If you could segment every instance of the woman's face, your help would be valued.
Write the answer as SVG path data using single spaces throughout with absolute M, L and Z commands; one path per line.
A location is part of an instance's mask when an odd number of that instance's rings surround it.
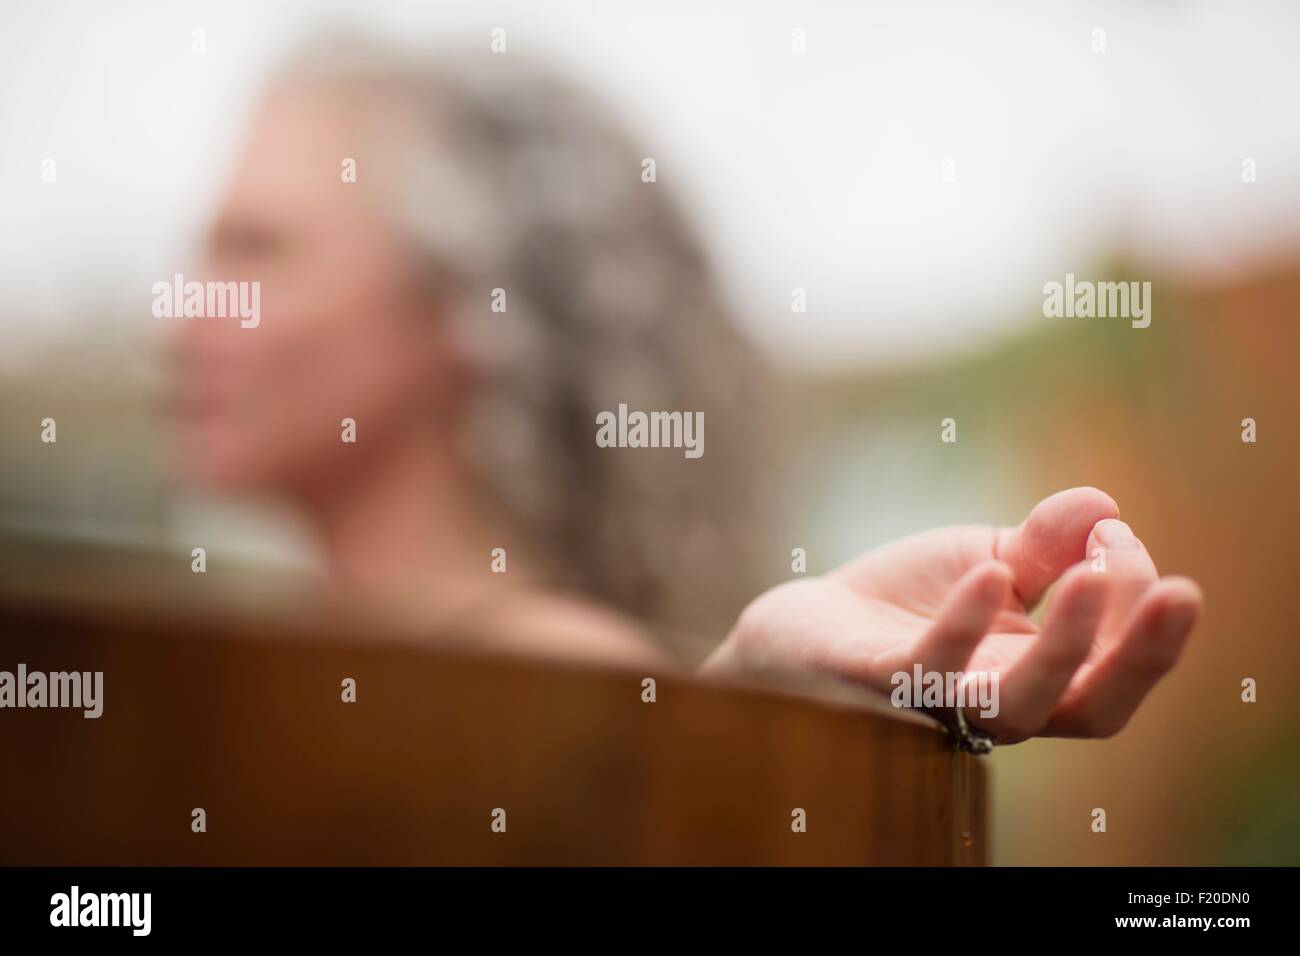
M 187 281 L 260 282 L 260 323 L 244 328 L 238 318 L 177 318 L 173 399 L 179 427 L 180 468 L 187 479 L 211 488 L 301 493 L 338 476 L 414 429 L 436 429 L 449 366 L 438 344 L 437 324 L 429 300 L 418 296 L 406 273 L 402 249 L 381 218 L 380 189 L 401 186 L 366 180 L 377 164 L 369 163 L 364 109 L 317 91 L 281 90 L 265 103 L 208 239 L 203 274 L 185 276 Z M 342 441 L 344 418 L 356 421 L 355 444 Z M 357 182 L 344 181 L 344 163 L 355 159 Z

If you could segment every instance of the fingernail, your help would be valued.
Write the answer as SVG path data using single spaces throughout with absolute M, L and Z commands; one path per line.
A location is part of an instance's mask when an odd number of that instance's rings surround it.
M 1127 524 L 1117 519 L 1104 519 L 1094 527 L 1094 533 L 1098 541 L 1106 548 L 1117 550 L 1136 550 L 1140 544 Z

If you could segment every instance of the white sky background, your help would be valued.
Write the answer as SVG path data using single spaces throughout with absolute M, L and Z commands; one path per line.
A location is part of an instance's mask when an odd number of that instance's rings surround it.
M 1072 270 L 1083 276 L 1107 250 L 1126 250 L 1151 268 L 1207 276 L 1300 248 L 1300 9 L 1296 2 L 1001 3 L 637 2 L 606 0 L 486 2 L 192 2 L 6 0 L 0 7 L 0 372 L 54 337 L 129 314 L 149 329 L 152 282 L 171 275 L 208 214 L 240 136 L 244 106 L 273 57 L 312 26 L 363 24 L 378 33 L 487 48 L 492 27 L 505 28 L 510 51 L 545 54 L 602 89 L 658 162 L 659 180 L 681 187 L 751 328 L 785 361 L 825 365 L 933 358 L 1033 321 L 1043 283 Z M 808 315 L 792 315 L 789 296 L 796 285 L 808 290 Z M 206 29 L 208 53 L 190 52 L 193 28 Z M 58 161 L 58 183 L 40 182 L 45 157 Z M 1240 181 L 1245 156 L 1257 160 L 1258 183 Z M 807 32 L 807 53 L 791 53 L 791 30 Z M 1091 53 L 1092 30 L 1106 30 L 1107 53 Z M 954 159 L 957 183 L 939 178 L 943 159 Z

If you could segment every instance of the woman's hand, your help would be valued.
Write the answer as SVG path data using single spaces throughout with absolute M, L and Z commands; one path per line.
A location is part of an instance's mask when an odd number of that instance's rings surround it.
M 707 670 L 780 666 L 815 669 L 889 695 L 892 676 L 920 665 L 925 673 L 989 672 L 999 674 L 998 715 L 980 719 L 978 706 L 963 709 L 968 723 L 1005 743 L 1036 736 L 1106 737 L 1120 731 L 1157 681 L 1175 664 L 1203 603 L 1199 588 L 1189 578 L 1160 577 L 1144 547 L 1121 520 L 1114 500 L 1094 488 L 1078 488 L 1056 494 L 1039 503 L 1019 527 L 964 526 L 924 532 L 874 550 L 823 577 L 798 579 L 763 593 L 746 608 L 728 638 L 705 664 Z M 1040 628 L 1027 615 L 1058 578 L 1059 584 Z

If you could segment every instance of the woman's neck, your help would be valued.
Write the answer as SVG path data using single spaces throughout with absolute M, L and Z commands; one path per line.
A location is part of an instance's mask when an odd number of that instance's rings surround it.
M 493 532 L 477 498 L 447 449 L 430 436 L 421 435 L 384 449 L 366 449 L 366 466 L 332 474 L 307 496 L 307 514 L 319 535 L 329 576 L 345 588 L 376 598 L 426 598 L 433 605 L 459 602 L 466 594 L 502 584 L 505 576 L 491 573 L 492 550 L 499 547 L 511 550 L 504 534 Z

